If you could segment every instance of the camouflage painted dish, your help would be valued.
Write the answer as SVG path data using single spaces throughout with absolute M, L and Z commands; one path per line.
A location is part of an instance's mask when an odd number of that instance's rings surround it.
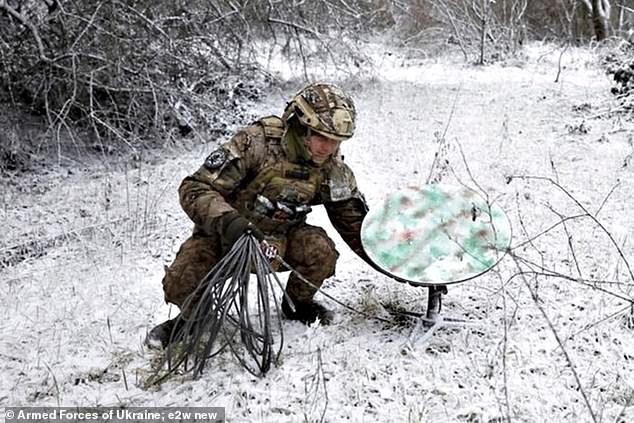
M 496 205 L 487 203 L 481 195 L 464 187 L 455 187 L 443 185 L 429 185 L 419 188 L 408 188 L 390 194 L 381 205 L 372 208 L 363 222 L 361 236 L 364 249 L 374 263 L 400 280 L 428 285 L 457 283 L 473 278 L 495 266 L 504 255 L 511 242 L 511 226 L 505 212 Z

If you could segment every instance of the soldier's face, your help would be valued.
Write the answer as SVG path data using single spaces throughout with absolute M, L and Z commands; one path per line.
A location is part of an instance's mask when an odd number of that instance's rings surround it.
M 315 163 L 320 164 L 327 160 L 337 149 L 340 145 L 340 141 L 328 138 L 320 134 L 312 133 L 306 140 L 306 144 L 308 149 L 311 154 L 311 158 Z

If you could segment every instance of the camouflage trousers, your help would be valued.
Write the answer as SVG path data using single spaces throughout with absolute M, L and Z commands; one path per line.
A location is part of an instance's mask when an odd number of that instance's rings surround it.
M 339 254 L 334 243 L 322 228 L 306 224 L 303 224 L 290 230 L 286 237 L 267 238 L 268 242 L 273 244 L 278 248 L 279 254 L 285 261 L 305 278 L 319 288 L 325 279 L 333 275 Z M 184 302 L 196 289 L 203 278 L 222 256 L 221 241 L 217 236 L 209 236 L 193 235 L 182 244 L 172 264 L 166 268 L 162 283 L 166 302 L 176 304 L 186 316 L 188 311 L 183 309 Z M 290 274 L 286 287 L 286 291 L 294 303 L 298 304 L 310 302 L 317 290 L 301 280 L 294 272 Z

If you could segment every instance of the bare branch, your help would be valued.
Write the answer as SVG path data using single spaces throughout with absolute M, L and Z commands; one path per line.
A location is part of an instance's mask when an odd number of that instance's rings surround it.
M 310 34 L 314 36 L 316 38 L 320 40 L 321 40 L 321 34 L 320 34 L 313 30 L 304 26 L 291 22 L 269 17 L 267 22 L 274 23 L 284 25 Z
M 615 184 L 604 198 L 599 207 L 595 213 L 594 216 L 598 216 L 600 212 L 612 194 L 620 184 L 620 181 Z
M 38 50 L 40 59 L 45 62 L 50 63 L 51 60 L 46 54 L 43 42 L 40 36 L 38 29 L 22 14 L 17 11 L 13 8 L 8 5 L 6 0 L 0 0 L 0 10 L 5 10 L 9 15 L 13 17 L 23 25 L 28 28 L 32 35 L 35 40 Z
M 524 273 L 518 261 L 513 257 L 521 279 L 530 293 L 534 303 L 542 315 L 556 340 L 561 350 L 575 379 L 578 388 L 581 395 L 594 423 L 598 422 L 594 411 L 591 405 L 587 394 L 586 393 L 575 366 L 564 345 L 563 341 L 557 331 L 536 294 L 533 288 L 526 278 Z
M 524 270 L 524 274 L 530 274 L 536 276 L 540 276 L 556 278 L 580 284 L 581 285 L 604 293 L 634 305 L 634 299 L 630 297 L 627 297 L 604 288 L 600 285 L 619 285 L 634 286 L 634 284 L 627 284 L 617 281 L 589 280 L 589 279 L 576 278 L 569 275 L 563 274 L 552 269 L 546 268 L 543 264 L 541 265 L 519 256 L 515 254 L 511 254 L 514 258 L 514 259 L 523 263 L 533 269 L 538 269 L 529 271 Z
M 631 280 L 634 281 L 634 274 L 627 259 L 622 250 L 612 235 L 598 219 L 593 215 L 573 196 L 563 187 L 555 181 L 548 177 L 530 176 L 523 176 L 520 175 L 516 176 L 510 176 L 511 179 L 539 180 L 548 182 L 555 186 L 576 204 L 584 213 L 588 217 L 607 235 L 611 242 L 618 252 L 619 255 L 626 265 Z

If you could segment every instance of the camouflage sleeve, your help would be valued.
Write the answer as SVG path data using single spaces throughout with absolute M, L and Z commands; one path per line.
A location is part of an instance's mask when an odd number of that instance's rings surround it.
M 340 158 L 333 162 L 324 176 L 324 182 L 321 190 L 320 201 L 324 204 L 330 220 L 343 239 L 357 255 L 364 254 L 361 246 L 360 235 L 361 225 L 367 212 L 367 207 L 363 196 L 357 186 L 356 179 L 351 169 Z
M 393 278 L 395 277 L 388 273 L 376 265 L 368 256 L 363 248 L 361 241 L 361 225 L 368 211 L 363 195 L 357 191 L 358 196 L 350 199 L 336 202 L 324 203 L 326 209 L 331 222 L 342 238 L 356 254 L 370 266 L 377 271 Z
M 387 274 L 374 263 L 367 255 L 363 248 L 361 241 L 361 227 L 364 219 L 368 212 L 368 208 L 363 195 L 357 187 L 356 179 L 351 169 L 341 161 L 338 161 L 331 171 L 321 196 L 328 215 L 331 222 L 346 244 L 363 260 L 374 269 L 382 273 Z
M 336 230 L 355 253 L 365 260 L 365 253 L 362 248 L 360 235 L 362 222 L 368 210 L 363 197 L 360 195 L 356 197 L 340 201 L 323 203 L 331 222 Z
M 180 203 L 183 209 L 198 228 L 202 229 L 207 235 L 218 231 L 218 222 L 220 217 L 229 212 L 235 211 L 228 200 L 240 185 L 249 172 L 258 167 L 264 156 L 264 142 L 256 142 L 263 139 L 263 132 L 260 125 L 252 125 L 240 131 L 218 149 L 211 153 L 200 168 L 194 173 L 183 180 L 179 188 Z

